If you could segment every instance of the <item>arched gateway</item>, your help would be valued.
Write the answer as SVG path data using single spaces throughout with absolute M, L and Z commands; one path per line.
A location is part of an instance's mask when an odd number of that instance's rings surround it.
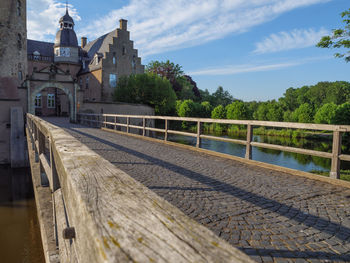
M 61 90 L 67 95 L 69 103 L 69 113 L 70 121 L 75 122 L 76 120 L 76 111 L 77 113 L 76 104 L 76 92 L 75 88 L 76 85 L 72 83 L 70 86 L 72 87 L 67 87 L 62 84 L 58 82 L 45 82 L 45 83 L 32 89 L 31 90 L 31 94 L 29 94 L 28 99 L 28 112 L 32 114 L 35 114 L 35 100 L 37 95 L 43 90 L 47 88 L 55 88 Z

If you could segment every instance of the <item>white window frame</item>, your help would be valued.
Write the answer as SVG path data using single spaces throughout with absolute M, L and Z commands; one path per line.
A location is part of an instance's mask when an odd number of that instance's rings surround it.
M 38 93 L 35 98 L 34 104 L 35 108 L 42 108 L 42 95 L 39 93 Z
M 47 94 L 47 108 L 55 108 L 55 94 Z

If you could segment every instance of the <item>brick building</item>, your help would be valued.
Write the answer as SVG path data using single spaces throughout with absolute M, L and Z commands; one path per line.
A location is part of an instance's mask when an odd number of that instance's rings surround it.
M 55 42 L 51 43 L 32 40 L 28 40 L 28 77 L 26 80 L 26 85 L 30 91 L 28 111 L 38 115 L 49 116 L 64 116 L 68 115 L 73 116 L 78 108 L 85 102 L 111 102 L 114 89 L 115 90 L 119 76 L 134 74 L 139 74 L 144 72 L 144 68 L 130 38 L 130 34 L 127 30 L 127 20 L 120 19 L 120 27 L 88 43 L 86 37 L 81 37 L 81 46 L 78 46 L 77 38 L 74 28 L 75 24 L 67 9 L 65 14 L 59 21 L 60 28 L 56 35 Z
M 148 106 L 112 103 L 112 95 L 120 76 L 143 73 L 144 68 L 127 30 L 127 21 L 122 19 L 118 28 L 90 42 L 85 37 L 81 37 L 81 46 L 79 46 L 74 28 L 75 24 L 67 9 L 65 13 L 58 22 L 59 28 L 54 43 L 32 40 L 27 40 L 26 5 L 26 0 L 0 0 L 0 164 L 10 163 L 10 145 L 12 128 L 11 127 L 11 109 L 17 106 L 22 111 L 44 116 L 69 116 L 72 122 L 76 120 L 76 113 L 81 110 L 99 113 L 103 111 L 109 113 L 154 114 L 154 110 Z

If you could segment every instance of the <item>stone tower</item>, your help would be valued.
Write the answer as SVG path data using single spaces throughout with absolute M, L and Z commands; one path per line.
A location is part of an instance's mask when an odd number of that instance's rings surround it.
M 24 148 L 19 146 L 24 146 L 23 121 L 19 121 L 21 114 L 26 108 L 26 96 L 27 92 L 24 86 L 24 81 L 27 74 L 27 42 L 26 19 L 26 0 L 0 0 L 0 136 L 0 164 L 12 163 L 15 166 L 13 161 L 15 161 L 16 153 L 20 153 L 24 154 Z M 13 146 L 10 152 L 10 145 Z
M 60 24 L 60 28 L 56 35 L 54 47 L 54 62 L 73 63 L 79 63 L 79 50 L 77 38 L 76 34 L 74 30 L 74 21 L 72 17 L 68 14 L 68 8 L 66 8 L 66 14 L 60 18 L 59 22 Z
M 26 0 L 1 0 L 0 3 L 0 78 L 0 98 L 6 94 L 11 97 L 15 96 L 17 87 L 21 85 L 24 80 L 27 73 L 27 42 L 26 19 Z

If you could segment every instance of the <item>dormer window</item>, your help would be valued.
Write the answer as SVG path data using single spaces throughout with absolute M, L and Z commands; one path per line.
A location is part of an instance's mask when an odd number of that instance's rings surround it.
M 126 53 L 126 49 L 125 45 L 123 45 L 122 50 L 122 55 L 125 55 Z
M 34 51 L 33 54 L 33 59 L 35 60 L 39 60 L 40 58 L 40 53 L 38 51 Z
M 68 24 L 66 23 L 64 23 L 64 28 L 67 28 Z

